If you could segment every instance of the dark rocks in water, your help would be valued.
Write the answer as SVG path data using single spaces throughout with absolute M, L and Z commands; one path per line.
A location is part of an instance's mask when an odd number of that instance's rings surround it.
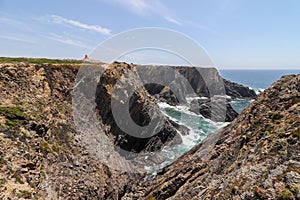
M 173 105 L 186 104 L 186 97 L 190 95 L 192 96 L 205 97 L 209 98 L 213 97 L 215 101 L 203 102 L 198 99 L 197 103 L 194 101 L 191 106 L 190 111 L 202 115 L 206 118 L 212 119 L 213 121 L 222 122 L 222 121 L 231 122 L 238 114 L 232 107 L 230 103 L 226 102 L 222 103 L 220 99 L 216 101 L 215 96 L 229 96 L 233 99 L 239 98 L 250 99 L 256 98 L 256 93 L 248 87 L 223 79 L 215 68 L 188 67 L 180 66 L 137 66 L 137 70 L 148 93 L 155 97 L 161 101 Z
M 254 90 L 250 89 L 250 88 L 237 83 L 232 82 L 225 79 L 224 80 L 225 90 L 227 95 L 232 97 L 235 98 L 245 98 L 252 99 L 256 97 L 257 96 Z
M 189 110 L 197 114 L 201 114 L 203 117 L 219 122 L 230 122 L 234 120 L 238 115 L 238 114 L 232 107 L 230 103 L 223 99 L 212 99 L 214 100 L 208 99 L 196 99 L 191 102 L 190 108 Z
M 139 75 L 137 74 L 135 66 L 124 63 L 115 62 L 109 66 L 102 75 L 98 84 L 96 92 L 96 102 L 101 122 L 107 127 L 107 135 L 114 140 L 114 144 L 123 150 L 128 152 L 155 151 L 162 149 L 165 146 L 177 144 L 181 143 L 181 138 L 178 132 L 179 124 L 176 128 L 171 121 L 161 113 L 155 99 L 151 96 L 147 92 L 140 81 Z M 123 126 L 129 129 L 128 130 L 124 130 Z M 127 116 L 126 114 L 129 108 L 129 113 Z M 155 90 L 159 91 L 160 87 Z M 159 130 L 157 133 L 154 131 Z

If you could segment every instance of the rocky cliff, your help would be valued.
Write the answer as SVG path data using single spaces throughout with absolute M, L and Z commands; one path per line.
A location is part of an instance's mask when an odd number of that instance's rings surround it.
M 116 199 L 122 191 L 123 185 L 136 176 L 115 171 L 104 164 L 96 160 L 81 142 L 76 131 L 73 120 L 71 95 L 78 70 L 81 64 L 45 64 L 5 63 L 0 65 L 0 155 L 0 199 L 80 199 L 84 198 L 95 199 Z
M 212 135 L 204 142 L 183 156 L 176 162 L 160 171 L 158 176 L 153 178 L 140 174 L 115 170 L 97 159 L 83 142 L 76 128 L 92 134 L 90 127 L 74 123 L 73 114 L 78 117 L 78 122 L 90 120 L 100 125 L 108 139 L 118 146 L 130 151 L 151 151 L 164 145 L 172 145 L 171 138 L 178 138 L 178 131 L 183 133 L 187 130 L 159 114 L 156 102 L 146 91 L 144 87 L 135 87 L 140 84 L 134 77 L 138 75 L 133 66 L 123 63 L 110 64 L 105 72 L 95 64 L 87 64 L 95 70 L 86 72 L 95 74 L 91 76 L 86 74 L 75 82 L 81 63 L 49 64 L 0 63 L 0 199 L 140 199 L 164 199 L 169 198 L 178 199 L 211 197 L 225 199 L 232 197 L 236 198 L 267 197 L 271 198 L 288 196 L 298 199 L 299 190 L 299 76 L 286 77 L 261 94 L 259 98 L 225 129 Z M 154 119 L 166 121 L 161 133 L 149 139 L 145 139 L 141 142 L 114 127 L 116 123 L 111 116 L 111 108 L 108 102 L 113 99 L 122 104 L 128 95 L 121 93 L 116 96 L 110 92 L 113 87 L 117 88 L 128 87 L 136 91 L 129 100 L 130 115 L 134 122 L 145 127 L 149 121 L 149 112 Z M 97 112 L 89 114 L 90 110 L 84 106 L 92 104 Z M 83 86 L 86 92 L 81 96 L 77 85 Z M 87 114 L 91 118 L 80 118 L 78 112 Z M 125 76 L 129 70 L 135 72 L 129 77 Z M 78 99 L 72 101 L 73 95 L 79 95 Z M 96 76 L 100 72 L 104 74 L 101 78 Z M 94 84 L 95 91 L 90 88 L 90 84 Z M 78 106 L 74 111 L 74 104 Z M 165 135 L 166 131 L 171 135 Z
M 102 75 L 98 83 L 96 93 L 96 102 L 101 120 L 104 125 L 109 127 L 106 134 L 113 135 L 114 144 L 120 147 L 122 150 L 138 152 L 145 151 L 157 151 L 167 145 L 172 145 L 181 143 L 178 127 L 184 135 L 184 128 L 166 118 L 160 111 L 155 99 L 148 94 L 138 76 L 135 66 L 124 63 L 115 62 L 107 67 L 105 71 Z M 132 129 L 127 131 L 132 133 L 130 135 L 120 128 L 120 124 L 125 124 L 128 128 L 130 117 L 134 123 L 142 127 L 144 127 L 152 121 L 154 125 L 142 131 L 134 130 L 140 128 L 133 125 Z M 129 116 L 122 115 L 128 110 L 121 110 L 124 105 L 125 109 L 129 109 Z M 114 104 L 116 112 L 114 117 L 112 110 L 112 104 Z M 119 116 L 120 121 L 118 125 L 116 120 Z M 158 129 L 160 129 L 160 131 L 156 133 L 153 132 Z M 131 132 L 137 131 L 135 135 Z
M 204 141 L 182 156 L 174 163 L 160 171 L 151 181 L 143 182 L 137 187 L 130 191 L 125 196 L 127 200 L 133 197 L 140 199 L 300 199 L 300 95 L 300 75 L 283 76 L 281 79 L 259 95 L 256 101 L 251 104 L 228 126 L 208 136 Z
M 256 95 L 255 91 L 245 86 L 223 79 L 215 68 L 188 67 L 180 66 L 138 66 L 138 72 L 142 80 L 147 80 L 146 89 L 151 95 L 155 95 L 163 100 L 165 100 L 169 103 L 174 105 L 185 101 L 184 98 L 185 97 L 192 94 L 202 97 L 211 97 L 216 94 L 221 95 L 225 95 L 229 96 L 234 99 L 238 98 L 245 99 L 255 99 L 257 95 Z M 166 84 L 157 84 L 161 82 Z

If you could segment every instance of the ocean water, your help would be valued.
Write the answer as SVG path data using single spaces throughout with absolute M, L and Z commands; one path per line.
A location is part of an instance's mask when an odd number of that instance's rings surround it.
M 162 112 L 172 120 L 176 122 L 189 128 L 189 135 L 181 135 L 183 142 L 179 145 L 171 147 L 167 147 L 162 150 L 162 154 L 164 155 L 165 161 L 157 166 L 146 167 L 146 170 L 150 173 L 156 173 L 157 169 L 159 169 L 165 166 L 175 159 L 179 157 L 186 152 L 199 143 L 204 139 L 211 133 L 229 124 L 230 123 L 220 122 L 216 123 L 199 115 L 193 113 L 188 110 L 188 106 L 183 105 L 177 106 L 172 106 L 165 103 L 159 103 L 159 106 Z M 300 73 L 300 70 L 221 70 L 220 73 L 223 77 L 231 81 L 239 83 L 248 86 L 253 89 L 258 93 L 269 87 L 272 83 L 279 79 L 282 75 L 291 74 L 295 74 Z M 251 100 L 235 100 L 231 102 L 232 107 L 239 113 L 247 106 L 251 103 Z M 190 97 L 191 98 L 187 98 L 187 102 L 189 103 L 194 99 Z
M 221 75 L 221 76 L 228 80 L 248 86 L 255 90 L 257 92 L 258 92 L 269 87 L 273 83 L 278 80 L 281 76 L 291 74 L 299 74 L 300 72 L 300 67 L 299 70 L 218 70 Z
M 267 88 L 271 86 L 271 84 L 275 82 L 281 78 L 281 76 L 285 75 L 294 74 L 298 74 L 300 73 L 300 69 L 298 70 L 218 70 L 221 75 L 221 76 L 228 80 L 247 86 L 253 89 L 257 94 Z M 247 106 L 248 106 L 251 101 L 247 100 L 236 100 L 231 102 L 232 107 L 239 113 Z

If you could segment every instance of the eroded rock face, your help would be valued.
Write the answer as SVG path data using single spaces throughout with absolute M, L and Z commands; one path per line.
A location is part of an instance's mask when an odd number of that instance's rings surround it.
M 175 163 L 161 170 L 155 179 L 141 183 L 145 177 L 140 174 L 119 171 L 109 168 L 106 164 L 99 162 L 81 142 L 73 120 L 72 94 L 77 95 L 75 80 L 80 64 L 51 64 L 0 63 L 0 70 L 0 181 L 0 199 L 30 198 L 47 199 L 133 199 L 167 199 L 202 199 L 206 197 L 220 199 L 248 199 L 258 195 L 264 195 L 272 199 L 288 194 L 293 198 L 299 198 L 299 169 L 300 165 L 299 156 L 299 98 L 299 76 L 287 76 L 267 90 L 229 126 L 212 135 L 199 145 L 183 156 Z M 84 119 L 96 122 L 103 121 L 101 127 L 113 141 L 124 149 L 147 151 L 152 151 L 160 145 L 171 145 L 166 134 L 162 133 L 158 137 L 154 136 L 148 141 L 139 142 L 131 149 L 129 141 L 135 144 L 136 138 L 128 136 L 119 130 L 115 130 L 110 126 L 114 124 L 109 109 L 101 108 L 113 97 L 120 101 L 109 92 L 111 88 L 127 71 L 133 67 L 123 63 L 111 65 L 111 70 L 107 71 L 103 80 L 99 80 L 96 76 L 79 77 L 85 92 L 83 96 L 73 103 L 98 106 L 98 115 L 97 121 L 93 118 Z M 130 99 L 129 106 L 131 116 L 136 123 L 144 127 L 149 121 L 149 113 L 153 113 L 157 119 L 162 119 L 154 100 L 145 91 L 142 87 L 135 88 L 136 82 L 129 82 L 121 78 L 121 82 L 136 89 L 136 93 Z M 183 127 L 166 119 L 167 123 L 163 130 L 171 135 L 178 130 L 182 133 L 186 131 Z M 99 95 L 95 101 L 95 92 L 89 87 L 91 83 L 98 87 L 98 92 L 103 91 L 103 95 Z M 102 70 L 95 64 L 93 73 Z M 79 112 L 91 112 L 83 107 Z M 125 93 L 120 98 L 126 97 Z
M 195 94 L 201 97 L 211 97 L 214 95 L 227 95 L 233 98 L 240 98 L 253 99 L 257 96 L 254 90 L 253 90 L 248 87 L 223 79 L 215 68 L 188 67 L 180 66 L 138 66 L 138 72 L 143 80 L 154 80 L 152 84 L 150 82 L 146 87 L 147 91 L 152 95 L 155 95 L 164 101 L 165 101 L 172 105 L 176 105 L 185 102 L 184 97 L 191 94 Z M 163 87 L 160 85 L 154 84 L 159 82 L 159 81 L 164 79 L 167 87 Z M 185 80 L 191 88 L 187 88 L 181 87 L 186 85 Z
M 113 137 L 114 143 L 122 149 L 130 152 L 153 151 L 159 150 L 167 145 L 181 144 L 181 138 L 178 131 L 170 121 L 160 111 L 154 98 L 150 96 L 143 86 L 137 73 L 135 66 L 124 63 L 115 62 L 107 67 L 107 68 L 101 77 L 97 87 L 96 98 L 97 109 L 103 124 L 109 127 L 107 130 L 107 134 Z M 135 128 L 129 129 L 128 133 L 118 125 L 123 124 L 127 127 L 131 117 L 134 123 L 141 127 L 146 127 L 149 123 L 153 122 L 153 126 L 144 129 L 136 134 L 131 133 L 130 131 L 134 132 Z M 130 116 L 125 117 L 123 114 L 128 110 L 122 110 L 123 107 L 130 110 L 129 111 Z M 117 115 L 121 115 L 119 124 L 117 124 L 116 119 Z M 112 103 L 116 108 L 116 113 L 113 113 L 112 108 Z M 156 133 L 154 132 L 160 130 Z
M 161 86 L 163 85 L 152 83 L 154 84 L 146 84 L 144 85 L 146 90 L 147 90 L 149 94 L 153 96 L 163 102 L 166 102 L 171 105 L 178 105 L 183 102 L 186 102 L 185 99 L 178 100 L 178 99 L 176 96 L 168 86 Z
M 251 103 L 231 124 L 217 132 L 210 135 L 201 143 L 185 154 L 172 164 L 166 167 L 162 170 L 151 180 L 151 185 L 147 182 L 142 183 L 132 191 L 125 194 L 124 199 L 129 199 L 133 196 L 140 199 L 260 199 L 299 199 L 300 189 L 299 181 L 300 169 L 300 82 L 300 75 L 291 75 L 289 76 L 283 76 L 278 82 L 274 83 L 271 87 L 260 94 L 255 102 Z
M 81 64 L 37 64 L 15 63 L 0 63 L 0 140 L 0 199 L 14 199 L 18 198 L 33 199 L 82 199 L 86 198 L 95 199 L 116 199 L 122 193 L 122 189 L 126 182 L 135 177 L 137 174 L 126 174 L 110 169 L 104 164 L 96 160 L 86 149 L 79 139 L 73 121 L 71 95 L 78 70 Z

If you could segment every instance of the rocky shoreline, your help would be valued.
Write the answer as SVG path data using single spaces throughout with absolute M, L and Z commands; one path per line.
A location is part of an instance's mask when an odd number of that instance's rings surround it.
M 285 192 L 295 199 L 299 197 L 299 140 L 299 76 L 286 76 L 263 93 L 238 116 L 225 100 L 227 110 L 224 116 L 229 121 L 233 121 L 230 125 L 210 136 L 203 142 L 184 155 L 171 165 L 164 168 L 154 177 L 146 181 L 144 173 L 124 172 L 113 169 L 98 160 L 88 147 L 82 143 L 82 139 L 76 130 L 78 126 L 73 120 L 74 112 L 84 113 L 91 118 L 81 118 L 77 115 L 79 121 L 92 121 L 100 125 L 105 136 L 117 146 L 130 152 L 150 152 L 159 150 L 164 146 L 174 145 L 181 142 L 179 134 L 188 134 L 186 128 L 170 120 L 159 112 L 156 97 L 172 105 L 177 105 L 185 99 L 179 99 L 191 91 L 178 87 L 178 82 L 170 82 L 169 88 L 155 84 L 145 85 L 137 80 L 145 80 L 139 66 L 116 62 L 108 66 L 105 72 L 96 64 L 87 64 L 94 69 L 92 76 L 76 77 L 82 82 L 74 82 L 81 64 L 44 64 L 4 63 L 0 64 L 0 99 L 0 199 L 22 198 L 27 199 L 80 199 L 84 198 L 95 199 L 196 199 L 213 198 L 226 199 L 230 198 L 245 199 L 260 196 L 271 198 L 278 198 Z M 206 70 L 201 73 L 224 81 L 224 89 L 209 84 L 205 86 L 197 68 L 173 67 L 177 72 L 185 77 L 198 96 L 203 97 L 211 97 L 207 86 L 234 98 L 256 98 L 255 92 L 243 86 L 229 82 L 216 75 L 216 70 Z M 144 127 L 150 122 L 148 113 L 151 113 L 151 119 L 165 122 L 158 134 L 144 138 L 134 137 L 117 128 L 112 112 L 111 100 L 118 102 L 129 102 L 129 113 L 134 122 Z M 212 99 L 204 102 L 194 101 L 194 112 L 199 113 L 206 117 L 217 116 L 219 112 L 209 113 Z M 83 94 L 75 88 L 88 87 L 94 83 L 95 91 L 87 88 Z M 95 115 L 87 115 L 90 104 L 96 111 Z M 135 91 L 132 97 L 124 92 L 123 88 Z M 113 87 L 121 89 L 117 95 L 112 94 Z M 94 131 L 82 125 L 82 130 L 92 133 Z M 155 69 L 148 75 L 159 77 Z M 125 77 L 129 71 L 133 71 L 132 76 Z M 72 101 L 73 95 L 79 95 L 78 99 Z M 104 72 L 100 79 L 95 75 Z M 170 81 L 178 74 L 170 75 Z M 74 110 L 74 103 L 78 105 L 78 110 Z M 268 184 L 263 184 L 263 180 L 269 180 Z M 267 177 L 264 179 L 255 179 L 255 177 Z M 180 88 L 173 93 L 172 88 Z M 121 109 L 121 105 L 117 104 L 117 109 Z

